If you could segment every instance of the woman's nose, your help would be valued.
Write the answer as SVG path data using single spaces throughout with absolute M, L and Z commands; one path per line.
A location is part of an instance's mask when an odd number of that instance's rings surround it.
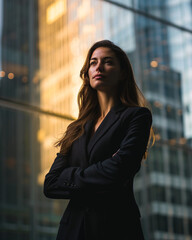
M 99 61 L 96 67 L 96 71 L 103 71 L 103 64 L 100 62 Z

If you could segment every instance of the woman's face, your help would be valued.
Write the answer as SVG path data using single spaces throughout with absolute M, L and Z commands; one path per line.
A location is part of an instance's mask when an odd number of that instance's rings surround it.
M 121 71 L 119 62 L 117 58 L 111 49 L 106 47 L 98 47 L 93 53 L 90 60 L 90 66 L 88 71 L 88 75 L 90 80 L 90 84 L 92 88 L 97 90 L 100 91 L 117 91 L 119 82 L 121 77 Z

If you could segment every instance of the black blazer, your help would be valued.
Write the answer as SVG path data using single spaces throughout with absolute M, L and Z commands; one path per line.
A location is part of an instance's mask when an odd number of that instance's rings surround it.
M 147 108 L 141 107 L 129 107 L 119 104 L 111 109 L 92 137 L 91 134 L 93 126 L 91 121 L 87 122 L 85 126 L 85 132 L 80 138 L 73 143 L 71 151 L 68 155 L 63 155 L 58 153 L 52 166 L 45 178 L 44 187 L 44 193 L 46 197 L 57 199 L 71 199 L 61 220 L 57 238 L 57 240 L 74 240 L 85 239 L 90 240 L 133 239 L 143 240 L 140 222 L 140 213 L 133 194 L 133 178 L 140 168 L 142 158 L 146 149 L 152 122 L 151 112 Z

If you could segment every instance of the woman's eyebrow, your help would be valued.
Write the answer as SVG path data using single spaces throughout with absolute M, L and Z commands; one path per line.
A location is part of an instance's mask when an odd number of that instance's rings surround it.
M 107 57 L 101 58 L 104 60 L 109 59 L 113 59 L 113 57 L 109 56 L 105 56 Z M 93 60 L 97 60 L 99 58 L 94 57 L 90 59 L 90 61 Z

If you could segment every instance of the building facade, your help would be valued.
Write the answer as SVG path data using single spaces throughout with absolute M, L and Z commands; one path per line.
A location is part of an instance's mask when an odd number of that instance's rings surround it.
M 131 61 L 137 82 L 148 101 L 153 114 L 153 126 L 156 137 L 156 144 L 150 149 L 147 161 L 143 162 L 140 173 L 136 177 L 134 186 L 137 201 L 141 210 L 142 218 L 142 226 L 147 240 L 192 240 L 192 150 L 191 146 L 192 130 L 192 107 L 191 103 L 192 89 L 191 81 L 192 51 L 192 0 L 170 0 L 166 1 L 120 0 L 111 1 L 105 0 L 34 0 L 28 1 L 0 0 L 0 130 L 1 134 L 0 147 L 0 174 L 1 178 L 0 187 L 0 236 L 1 240 L 17 239 L 46 240 L 55 239 L 61 215 L 68 203 L 68 200 L 48 200 L 43 195 L 43 185 L 44 177 L 54 159 L 58 149 L 54 147 L 54 143 L 62 136 L 68 124 L 78 116 L 77 94 L 81 84 L 79 73 L 84 61 L 88 49 L 96 40 L 109 39 L 124 49 Z

